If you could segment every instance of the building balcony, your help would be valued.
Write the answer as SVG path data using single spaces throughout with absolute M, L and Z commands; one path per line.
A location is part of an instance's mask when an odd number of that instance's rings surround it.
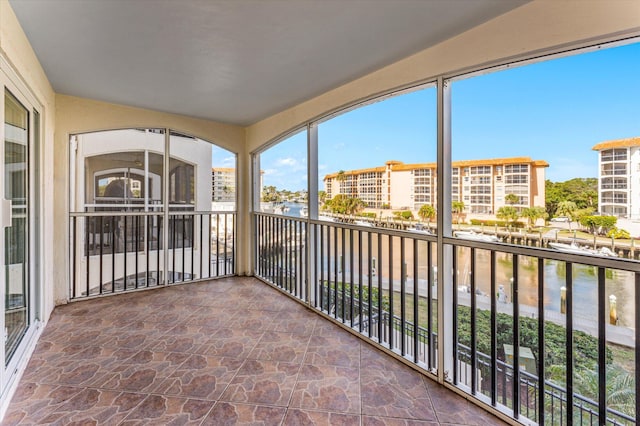
M 274 288 L 254 278 L 232 277 L 84 301 L 56 308 L 40 339 L 2 424 L 256 424 L 274 425 L 329 424 L 502 424 L 499 419 L 345 330 Z

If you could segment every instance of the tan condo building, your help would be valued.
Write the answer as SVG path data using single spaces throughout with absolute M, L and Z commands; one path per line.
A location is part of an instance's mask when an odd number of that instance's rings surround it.
M 545 169 L 549 164 L 545 161 L 532 159 L 528 157 L 505 158 L 458 161 L 452 162 L 452 201 L 462 201 L 465 206 L 465 212 L 472 214 L 493 214 L 501 207 L 507 205 L 505 198 L 509 193 L 518 196 L 519 200 L 513 207 L 520 208 L 538 206 L 545 207 Z M 382 208 L 418 210 L 422 205 L 436 205 L 437 199 L 436 172 L 436 163 L 405 164 L 399 161 L 387 161 L 385 166 L 365 169 L 345 171 L 329 174 L 324 177 L 324 184 L 328 200 L 339 194 L 362 199 L 370 208 Z

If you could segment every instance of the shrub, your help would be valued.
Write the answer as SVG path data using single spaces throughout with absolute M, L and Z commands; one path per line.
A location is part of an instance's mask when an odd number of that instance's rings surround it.
M 511 226 L 517 228 L 522 228 L 526 225 L 521 222 L 511 222 L 491 220 L 471 219 L 470 221 L 472 225 L 479 226 L 483 225 L 486 226 L 496 226 L 504 227 Z
M 626 230 L 614 227 L 614 228 L 610 230 L 607 234 L 607 237 L 617 239 L 630 239 L 630 233 Z
M 394 212 L 394 216 L 397 218 L 405 220 L 411 220 L 415 217 L 413 217 L 413 213 L 409 210 L 405 210 L 403 211 L 398 211 Z
M 357 214 L 357 216 L 362 217 L 369 218 L 373 218 L 374 220 L 377 216 L 375 212 L 365 212 Z

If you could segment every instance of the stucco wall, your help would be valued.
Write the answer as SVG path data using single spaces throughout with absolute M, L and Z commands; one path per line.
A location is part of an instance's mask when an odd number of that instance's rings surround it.
M 550 52 L 562 51 L 568 48 L 640 33 L 640 2 L 636 0 L 579 0 L 535 0 L 447 41 L 409 57 L 270 117 L 247 128 L 247 148 L 249 153 L 303 123 L 370 97 L 419 82 L 431 81 L 439 75 L 456 75 L 466 70 L 476 69 Z
M 53 248 L 54 237 L 53 232 L 45 232 L 56 228 L 54 220 L 54 146 L 55 116 L 55 95 L 53 90 L 10 5 L 7 0 L 0 0 L 0 49 L 4 57 L 40 104 L 41 128 L 41 151 L 40 174 L 42 178 L 40 185 L 40 190 L 43 195 L 41 213 L 40 221 L 45 231 L 41 241 L 43 255 L 39 260 L 42 270 L 42 275 L 44 279 L 43 314 L 46 319 L 52 310 L 54 305 L 53 289 L 56 275 L 58 271 L 54 266 L 59 260 L 64 258 L 64 251 L 60 250 L 57 257 Z

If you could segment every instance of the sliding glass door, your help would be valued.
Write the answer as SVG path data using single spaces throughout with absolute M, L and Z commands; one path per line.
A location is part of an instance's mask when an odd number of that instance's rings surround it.
M 34 144 L 37 143 L 40 116 L 30 97 L 12 83 L 4 71 L 0 76 L 4 101 L 0 105 L 0 115 L 5 123 L 0 132 L 3 146 L 0 150 L 0 225 L 0 259 L 1 279 L 0 288 L 4 312 L 0 319 L 4 338 L 0 353 L 3 365 L 0 383 L 0 394 L 4 392 L 15 377 L 14 375 L 20 362 L 24 360 L 26 348 L 30 342 L 37 324 L 38 309 L 36 305 L 38 299 L 37 274 L 34 266 L 35 242 L 34 217 L 37 210 L 34 175 L 34 166 L 36 159 Z

